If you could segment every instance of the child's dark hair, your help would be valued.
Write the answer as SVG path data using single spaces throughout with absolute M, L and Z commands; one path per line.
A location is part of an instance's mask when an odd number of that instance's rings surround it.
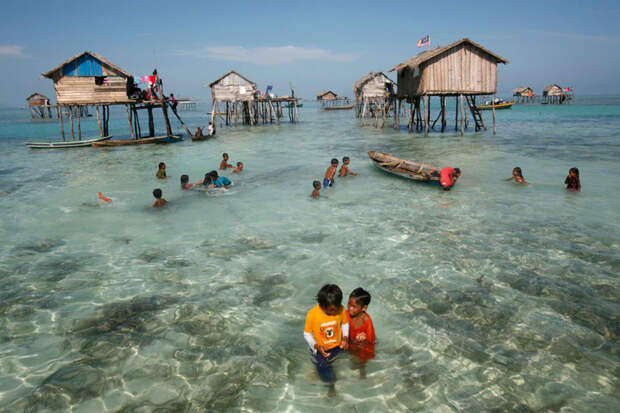
M 189 176 L 185 174 L 183 175 L 182 175 L 180 179 L 182 184 L 188 183 L 189 179 Z
M 210 172 L 206 174 L 209 175 L 214 179 L 218 179 L 219 177 L 218 172 L 215 170 L 213 170 L 211 171 Z
M 337 158 L 332 158 L 331 163 L 332 164 L 338 164 L 338 162 L 339 162 Z
M 579 172 L 578 168 L 574 167 L 572 168 L 570 168 L 569 172 L 570 172 L 574 173 L 578 178 L 579 176 Z
M 313 187 L 316 189 L 320 189 L 321 187 L 321 182 L 317 180 L 314 180 L 313 183 Z
M 237 162 L 237 165 L 238 167 L 242 165 L 244 163 L 240 162 Z
M 158 166 L 159 169 L 163 168 L 161 167 L 166 165 L 165 164 L 164 162 L 160 162 Z
M 342 305 L 342 291 L 337 285 L 333 284 L 325 284 L 319 291 L 317 295 L 317 299 L 318 303 L 321 308 L 326 308 L 332 305 L 339 307 Z
M 460 168 L 454 168 L 454 172 L 455 174 L 459 174 L 460 176 L 461 172 Z
M 368 306 L 370 303 L 371 299 L 371 295 L 367 291 L 360 287 L 358 287 L 352 291 L 349 297 L 353 297 L 361 306 Z
M 517 173 L 519 177 L 523 178 L 523 176 L 522 171 L 520 167 L 516 167 L 513 169 L 513 173 L 516 172 L 517 172 Z
M 228 157 L 229 156 L 228 153 L 223 153 L 222 157 L 223 156 L 224 157 Z
M 159 188 L 157 188 L 153 190 L 153 195 L 156 199 L 160 199 L 162 196 L 162 190 Z
M 342 160 L 343 162 L 343 163 L 347 161 L 347 160 L 351 160 L 350 159 L 348 156 L 344 156 Z

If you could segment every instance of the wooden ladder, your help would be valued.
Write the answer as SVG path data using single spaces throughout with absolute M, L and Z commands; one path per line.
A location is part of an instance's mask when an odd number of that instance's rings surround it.
M 465 97 L 475 123 L 475 131 L 479 131 L 481 128 L 486 130 L 482 116 L 475 102 L 475 96 L 466 95 Z

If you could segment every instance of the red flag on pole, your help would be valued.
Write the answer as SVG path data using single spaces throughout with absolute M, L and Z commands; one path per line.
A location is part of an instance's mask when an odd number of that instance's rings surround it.
M 426 36 L 422 38 L 417 41 L 417 47 L 421 47 L 426 46 L 430 44 L 430 35 L 426 35 Z

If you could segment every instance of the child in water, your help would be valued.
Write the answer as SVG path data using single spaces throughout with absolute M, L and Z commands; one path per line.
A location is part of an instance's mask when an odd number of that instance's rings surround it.
M 237 162 L 237 167 L 232 170 L 232 173 L 238 173 L 242 172 L 244 165 L 242 162 Z
M 211 188 L 221 188 L 225 189 L 233 183 L 226 177 L 218 175 L 217 171 L 213 170 L 205 175 L 205 179 L 203 182 L 203 184 Z
M 355 173 L 351 171 L 348 167 L 350 162 L 350 158 L 348 156 L 344 156 L 346 157 L 343 157 L 343 164 L 340 169 L 339 176 L 342 177 L 349 175 L 356 176 L 360 174 L 356 173 Z
M 161 208 L 165 206 L 167 202 L 163 197 L 162 199 L 162 190 L 159 188 L 157 188 L 153 190 L 153 195 L 156 199 L 153 205 L 154 208 Z
M 453 187 L 461 173 L 459 168 L 446 167 L 440 170 L 440 183 L 444 191 L 449 191 Z
M 233 165 L 228 163 L 229 156 L 227 153 L 223 153 L 223 159 L 220 164 L 219 168 L 220 170 L 224 170 L 228 168 L 234 168 L 234 166 Z
M 570 191 L 580 191 L 581 187 L 580 181 L 579 172 L 578 168 L 574 167 L 569 169 L 569 174 L 565 180 L 565 184 L 567 185 L 566 189 Z
M 160 162 L 158 166 L 158 170 L 156 174 L 156 177 L 160 179 L 164 179 L 168 177 L 166 174 L 166 165 L 164 162 Z
M 529 184 L 524 178 L 522 174 L 522 171 L 520 167 L 515 167 L 512 172 L 513 176 L 505 180 L 508 181 L 514 180 L 515 183 L 524 184 Z
M 191 188 L 195 185 L 189 183 L 189 176 L 185 174 L 181 176 L 181 188 L 184 190 L 186 190 Z
M 321 184 L 320 181 L 316 180 L 314 181 L 313 182 L 313 187 L 314 189 L 311 195 L 314 198 L 318 198 L 320 195 Z
M 360 373 L 363 378 L 365 375 L 365 362 L 374 357 L 374 352 L 375 336 L 373 323 L 366 311 L 371 300 L 370 294 L 361 287 L 352 291 L 349 297 L 347 316 L 349 324 L 349 352 L 359 358 L 362 363 Z
M 334 158 L 331 161 L 331 165 L 326 171 L 323 183 L 323 187 L 328 187 L 333 185 L 334 181 L 334 177 L 337 169 L 338 163 L 338 159 Z
M 342 290 L 335 284 L 326 284 L 319 291 L 316 298 L 318 303 L 307 313 L 303 335 L 313 354 L 316 367 L 321 380 L 326 383 L 330 384 L 330 394 L 333 394 L 336 377 L 330 362 L 342 351 L 348 349 L 349 326 L 346 313 L 342 303 Z

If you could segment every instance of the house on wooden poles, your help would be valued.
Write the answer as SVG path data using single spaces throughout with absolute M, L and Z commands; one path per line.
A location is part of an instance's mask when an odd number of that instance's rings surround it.
M 46 96 L 39 93 L 34 93 L 26 98 L 28 105 L 30 113 L 32 119 L 51 119 L 51 107 L 53 107 L 50 103 L 50 99 Z
M 476 96 L 485 95 L 495 95 L 497 87 L 497 64 L 507 64 L 507 60 L 465 37 L 446 46 L 425 51 L 394 67 L 389 71 L 397 71 L 397 97 L 399 109 L 394 109 L 395 115 L 394 127 L 398 128 L 400 124 L 400 107 L 403 102 L 410 105 L 408 124 L 409 131 L 424 129 L 426 134 L 441 117 L 441 132 L 446 129 L 446 98 L 451 96 L 456 98 L 456 111 L 455 128 L 458 128 L 460 112 L 460 127 L 462 135 L 466 126 L 464 104 L 466 103 L 475 123 L 475 130 L 486 129 L 481 115 L 476 105 Z M 434 95 L 440 98 L 440 110 L 436 119 L 431 121 L 430 100 Z M 424 114 L 420 106 L 424 104 Z
M 317 94 L 317 101 L 319 101 L 321 108 L 325 110 L 332 110 L 349 109 L 353 108 L 353 105 L 348 97 L 341 97 L 331 90 L 327 90 Z
M 173 135 L 167 113 L 167 105 L 156 70 L 152 77 L 156 79 L 154 84 L 159 85 L 150 88 L 158 93 L 147 100 L 144 95 L 135 85 L 132 74 L 99 55 L 89 51 L 85 51 L 72 57 L 42 75 L 53 81 L 56 93 L 58 113 L 60 123 L 62 140 L 65 141 L 64 116 L 68 113 L 72 140 L 82 140 L 80 116 L 74 116 L 84 108 L 92 105 L 96 108 L 100 137 L 109 136 L 110 105 L 125 105 L 127 114 L 131 137 L 137 139 L 143 137 L 138 116 L 138 110 L 145 109 L 148 114 L 149 131 L 147 137 L 155 137 L 153 114 L 153 108 L 162 108 L 168 136 Z M 77 119 L 77 133 L 74 127 L 74 117 Z
M 211 121 L 215 124 L 219 115 L 221 125 L 235 126 L 239 124 L 250 125 L 273 123 L 279 124 L 285 110 L 287 110 L 290 123 L 296 123 L 298 118 L 297 105 L 297 99 L 293 94 L 289 96 L 275 97 L 270 91 L 270 86 L 263 94 L 258 90 L 255 82 L 232 70 L 207 85 L 211 89 L 212 103 Z
M 556 84 L 547 85 L 543 90 L 541 104 L 560 104 L 567 103 L 571 100 L 572 96 L 571 94 L 566 92 L 562 87 Z M 570 88 L 567 89 L 570 90 Z
M 338 99 L 338 95 L 334 92 L 330 90 L 327 90 L 317 94 L 317 101 L 330 101 L 336 100 Z
M 533 89 L 530 87 L 516 87 L 513 92 L 513 97 L 516 103 L 526 104 L 527 103 L 534 103 L 538 96 L 533 93 Z
M 382 128 L 392 107 L 393 109 L 396 100 L 396 96 L 395 92 L 396 84 L 382 72 L 371 72 L 354 83 L 353 88 L 355 103 L 356 116 L 361 119 L 363 124 L 366 118 L 375 118 L 375 127 L 378 127 L 380 117 Z

